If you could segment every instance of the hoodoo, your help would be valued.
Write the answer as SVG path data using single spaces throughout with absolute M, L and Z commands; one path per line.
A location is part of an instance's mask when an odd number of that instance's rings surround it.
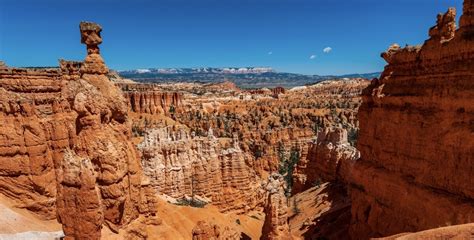
M 289 240 L 293 239 L 290 233 L 288 222 L 287 208 L 287 198 L 285 194 L 286 184 L 281 175 L 274 173 L 269 176 L 266 184 L 267 198 L 265 205 L 265 219 L 263 227 L 262 232 L 261 240 Z
M 386 236 L 403 232 L 411 232 L 452 225 L 472 222 L 474 218 L 474 157 L 474 30 L 474 1 L 466 0 L 459 28 L 455 30 L 455 9 L 449 9 L 445 15 L 438 15 L 437 25 L 429 30 L 430 38 L 421 46 L 400 48 L 397 44 L 381 55 L 388 63 L 380 78 L 373 80 L 370 86 L 363 92 L 363 103 L 359 110 L 360 132 L 358 147 L 361 153 L 361 159 L 355 164 L 351 191 L 352 205 L 352 219 L 350 234 L 355 239 L 366 239 L 370 237 Z
M 121 228 L 127 228 L 133 220 L 145 221 L 144 214 L 153 215 L 155 201 L 151 190 L 141 185 L 143 177 L 137 152 L 130 139 L 130 123 L 127 116 L 127 106 L 121 92 L 106 76 L 108 70 L 100 55 L 98 46 L 102 41 L 100 34 L 101 27 L 94 23 L 80 23 L 81 41 L 87 45 L 88 54 L 84 62 L 60 61 L 60 69 L 26 69 L 2 67 L 0 71 L 0 156 L 0 189 L 1 193 L 15 200 L 18 206 L 29 209 L 47 220 L 57 217 L 62 226 L 67 239 L 100 239 L 103 224 L 107 224 L 111 230 L 116 232 Z

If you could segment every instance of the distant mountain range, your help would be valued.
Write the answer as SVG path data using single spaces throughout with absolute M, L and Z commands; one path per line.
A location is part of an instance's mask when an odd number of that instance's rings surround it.
M 225 68 L 217 68 L 208 67 L 204 68 L 151 68 L 139 69 L 124 71 L 119 71 L 120 73 L 131 74 L 205 74 L 209 73 L 220 74 L 256 74 L 261 73 L 276 72 L 272 68 L 266 67 L 245 67 L 239 68 L 235 67 Z
M 355 78 L 364 78 L 371 79 L 380 75 L 380 72 L 363 74 L 331 75 L 326 76 L 297 74 L 293 73 L 279 72 L 267 67 L 245 67 L 239 68 L 235 67 L 223 68 L 212 68 L 154 68 L 138 69 L 122 71 L 117 72 L 124 78 L 132 79 L 139 82 L 165 83 L 172 82 L 189 82 L 210 83 L 226 81 L 234 82 L 239 88 L 257 88 L 282 86 L 288 88 L 313 84 L 325 80 L 332 79 Z

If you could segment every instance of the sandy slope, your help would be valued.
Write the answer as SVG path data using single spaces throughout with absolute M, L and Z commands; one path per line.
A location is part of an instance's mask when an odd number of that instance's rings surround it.
M 60 224 L 55 220 L 48 221 L 42 220 L 27 210 L 15 208 L 13 202 L 0 194 L 0 239 L 52 239 L 56 236 L 62 236 L 62 229 Z
M 220 213 L 216 207 L 212 206 L 207 206 L 204 208 L 195 208 L 187 206 L 180 206 L 172 204 L 160 199 L 158 206 L 158 216 L 162 221 L 161 225 L 151 228 L 149 239 L 171 239 L 175 240 L 186 239 L 192 239 L 192 229 L 194 228 L 198 221 L 202 220 L 219 225 L 223 229 L 226 225 L 243 233 L 252 239 L 260 239 L 261 229 L 263 225 L 264 215 L 257 213 L 251 213 L 239 216 L 235 214 L 228 214 Z M 102 232 L 103 238 L 109 240 L 122 239 L 123 233 L 118 234 L 114 234 L 105 226 Z M 237 223 L 239 218 L 240 224 Z

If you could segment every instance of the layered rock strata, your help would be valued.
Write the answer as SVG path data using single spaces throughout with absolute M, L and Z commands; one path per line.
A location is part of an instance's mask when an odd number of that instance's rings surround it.
M 286 184 L 282 176 L 278 174 L 274 173 L 268 177 L 268 181 L 264 183 L 267 196 L 264 209 L 265 217 L 264 224 L 262 230 L 261 240 L 289 240 L 293 239 L 290 233 L 288 222 L 288 217 L 287 213 L 288 209 L 288 202 L 287 198 L 285 194 Z
M 446 14 L 438 16 L 437 25 L 430 30 L 430 38 L 422 46 L 401 48 L 397 44 L 381 55 L 388 63 L 380 79 L 375 79 L 363 94 L 363 103 L 359 110 L 360 132 L 358 147 L 361 153 L 361 158 L 354 166 L 351 185 L 352 215 L 350 233 L 353 239 L 366 239 L 370 237 L 386 236 L 404 232 L 412 232 L 454 224 L 460 224 L 472 222 L 474 218 L 474 167 L 474 94 L 474 1 L 466 0 L 459 28 L 455 30 L 455 9 L 450 9 Z
M 347 130 L 340 128 L 330 127 L 332 128 L 325 128 L 319 131 L 315 143 L 311 144 L 307 156 L 302 158 L 295 169 L 294 176 L 294 183 L 292 191 L 294 193 L 301 192 L 323 182 L 338 182 L 346 184 L 350 183 L 351 170 L 354 163 L 361 156 L 357 149 L 350 145 L 348 141 Z
M 93 23 L 80 23 L 81 41 L 87 45 L 88 53 L 85 62 L 60 61 L 60 69 L 26 69 L 4 68 L 0 69 L 0 155 L 0 192 L 16 201 L 18 206 L 26 208 L 47 219 L 57 218 L 62 223 L 66 239 L 100 239 L 102 225 L 106 224 L 114 231 L 125 227 L 143 213 L 152 215 L 155 205 L 150 190 L 142 186 L 142 175 L 138 154 L 130 139 L 130 124 L 128 120 L 126 103 L 120 91 L 106 78 L 107 68 L 100 55 L 98 46 L 102 41 L 100 34 L 101 27 Z
M 288 153 L 294 148 L 300 149 L 301 159 L 305 156 L 316 131 L 325 127 L 340 125 L 347 129 L 358 128 L 358 123 L 356 115 L 358 107 L 361 101 L 360 93 L 370 82 L 362 79 L 352 79 L 341 81 L 325 81 L 312 86 L 307 86 L 286 90 L 285 94 L 280 94 L 278 99 L 271 98 L 271 91 L 267 94 L 261 94 L 257 92 L 242 91 L 234 96 L 229 96 L 227 91 L 209 93 L 202 89 L 196 90 L 188 90 L 179 88 L 183 91 L 190 91 L 194 94 L 186 94 L 186 100 L 183 104 L 182 110 L 175 115 L 175 120 L 185 124 L 199 135 L 204 135 L 208 129 L 212 128 L 217 137 L 229 137 L 234 132 L 238 133 L 241 147 L 244 152 L 249 153 L 254 157 L 252 168 L 256 170 L 261 176 L 265 176 L 269 172 L 278 171 L 282 149 Z
M 181 108 L 184 97 L 183 93 L 177 92 L 162 91 L 155 86 L 151 84 L 143 84 L 117 83 L 121 88 L 124 93 L 124 97 L 128 100 L 128 105 L 131 111 L 137 113 L 160 114 L 173 114 Z
M 206 198 L 222 211 L 229 211 L 246 212 L 256 207 L 261 201 L 259 194 L 259 179 L 254 171 L 249 166 L 247 162 L 251 157 L 243 153 L 238 143 L 238 139 L 234 137 L 230 142 L 225 143 L 225 139 L 217 139 L 210 130 L 207 137 L 200 137 L 196 136 L 184 127 L 166 127 L 153 129 L 147 132 L 144 140 L 139 146 L 143 156 L 142 163 L 145 173 L 149 178 L 153 187 L 159 192 L 175 198 L 196 197 Z

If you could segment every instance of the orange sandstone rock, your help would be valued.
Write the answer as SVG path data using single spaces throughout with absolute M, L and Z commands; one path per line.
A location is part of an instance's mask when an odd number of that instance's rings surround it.
M 240 235 L 237 231 L 226 226 L 224 229 L 215 224 L 210 224 L 207 222 L 203 221 L 199 221 L 193 229 L 192 234 L 192 239 L 195 240 L 237 240 L 241 239 Z
M 292 191 L 294 193 L 298 193 L 310 188 L 316 184 L 320 184 L 323 182 L 338 182 L 347 184 L 350 182 L 351 170 L 354 163 L 361 156 L 357 149 L 351 146 L 348 141 L 347 130 L 340 128 L 324 128 L 319 132 L 315 143 L 309 149 L 307 157 L 301 159 L 296 168 L 294 174 L 294 185 Z
M 454 31 L 454 10 L 450 9 L 446 14 L 438 17 L 437 26 L 430 30 L 430 38 L 422 46 L 405 48 L 391 47 L 383 56 L 388 63 L 380 79 L 374 81 L 364 92 L 362 105 L 359 110 L 360 132 L 358 147 L 361 153 L 361 158 L 354 166 L 351 185 L 352 215 L 350 234 L 353 239 L 366 239 L 370 237 L 387 236 L 403 232 L 414 232 L 442 226 L 472 222 L 474 218 L 474 184 L 472 176 L 474 175 L 474 133 L 473 129 L 474 109 L 474 29 L 474 1 L 466 0 L 459 30 Z
M 30 210 L 47 219 L 57 218 L 62 224 L 66 239 L 100 239 L 102 226 L 106 224 L 114 231 L 128 227 L 138 216 L 153 218 L 154 197 L 146 186 L 142 184 L 143 177 L 137 152 L 130 139 L 130 123 L 128 119 L 126 101 L 119 90 L 105 75 L 108 71 L 99 54 L 100 34 L 100 26 L 92 23 L 80 23 L 82 42 L 88 45 L 88 56 L 85 63 L 66 61 L 60 61 L 60 69 L 26 69 L 0 68 L 0 151 L 0 192 L 16 201 L 18 206 Z
M 290 233 L 288 222 L 287 211 L 287 198 L 285 195 L 285 191 L 286 185 L 282 176 L 275 173 L 270 175 L 266 184 L 267 198 L 264 211 L 265 213 L 265 219 L 262 231 L 262 235 L 260 239 L 265 240 L 286 240 L 293 239 Z
M 210 130 L 207 137 L 198 137 L 185 128 L 179 127 L 153 128 L 146 133 L 144 141 L 139 146 L 143 156 L 142 161 L 144 172 L 150 180 L 150 184 L 159 192 L 177 199 L 194 196 L 203 197 L 224 212 L 229 211 L 246 212 L 257 207 L 264 200 L 259 196 L 260 180 L 255 171 L 246 164 L 247 159 L 251 157 L 242 152 L 238 143 L 238 139 L 234 138 L 230 144 L 220 143 Z
M 461 240 L 469 240 L 474 238 L 474 224 L 470 223 L 472 224 L 467 224 L 443 227 L 432 229 L 427 230 L 414 233 L 404 233 L 382 238 L 377 238 L 380 240 L 405 240 L 428 239 L 435 239 L 456 240 L 454 239 Z

